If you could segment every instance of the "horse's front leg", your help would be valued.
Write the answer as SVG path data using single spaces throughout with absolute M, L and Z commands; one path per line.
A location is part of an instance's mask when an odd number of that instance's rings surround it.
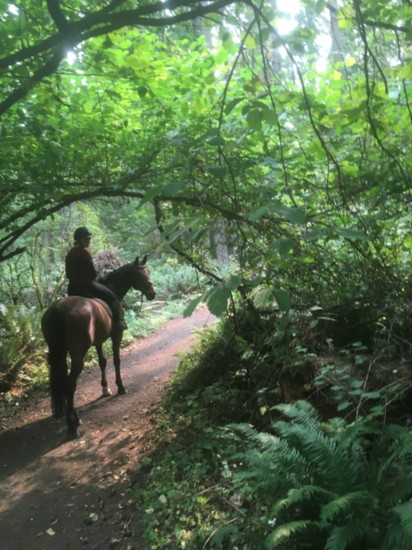
M 106 374 L 106 370 L 107 360 L 103 352 L 103 345 L 95 345 L 98 357 L 98 361 L 101 372 L 101 376 L 102 396 L 105 397 L 110 396 L 111 392 L 108 386 Z
M 118 395 L 123 395 L 127 393 L 127 391 L 123 384 L 120 371 L 120 362 L 121 364 L 120 355 L 120 347 L 123 333 L 120 332 L 113 335 L 112 339 L 113 361 L 115 369 L 115 379 L 118 390 Z

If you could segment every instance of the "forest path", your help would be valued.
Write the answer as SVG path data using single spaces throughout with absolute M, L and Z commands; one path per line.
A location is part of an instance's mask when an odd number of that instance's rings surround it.
M 0 434 L 0 547 L 4 550 L 38 550 L 91 549 L 142 550 L 144 546 L 139 529 L 139 513 L 128 492 L 136 470 L 137 463 L 150 448 L 155 429 L 154 414 L 171 373 L 178 363 L 178 354 L 187 351 L 194 343 L 194 332 L 214 320 L 209 312 L 203 308 L 186 319 L 181 318 L 169 321 L 149 337 L 136 341 L 130 346 L 122 350 L 122 377 L 128 393 L 124 396 L 101 398 L 100 372 L 98 368 L 89 369 L 81 375 L 75 397 L 77 410 L 82 421 L 79 438 L 72 440 L 67 439 L 65 422 L 56 420 L 50 416 L 50 398 L 44 393 L 36 399 L 30 399 L 26 408 L 4 422 Z M 108 366 L 109 385 L 114 393 L 114 370 L 110 359 Z

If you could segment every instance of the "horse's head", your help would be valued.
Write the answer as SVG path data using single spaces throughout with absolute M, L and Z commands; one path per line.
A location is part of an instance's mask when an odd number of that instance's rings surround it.
M 132 285 L 131 285 L 134 289 L 142 292 L 148 300 L 153 300 L 156 295 L 154 288 L 150 280 L 150 274 L 149 270 L 145 266 L 147 259 L 147 254 L 141 262 L 137 256 L 132 265 L 133 266 L 132 275 Z

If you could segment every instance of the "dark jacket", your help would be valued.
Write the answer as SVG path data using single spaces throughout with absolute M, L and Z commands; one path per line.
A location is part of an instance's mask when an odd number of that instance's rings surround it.
M 90 252 L 87 249 L 80 246 L 75 246 L 70 250 L 66 256 L 65 261 L 66 276 L 71 284 L 82 284 L 89 283 L 95 280 L 97 275 Z

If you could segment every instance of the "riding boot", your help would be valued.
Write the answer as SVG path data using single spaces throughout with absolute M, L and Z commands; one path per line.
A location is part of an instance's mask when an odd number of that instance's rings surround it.
M 119 301 L 112 305 L 114 306 L 112 307 L 113 313 L 113 318 L 112 331 L 113 333 L 118 332 L 122 332 L 128 328 L 126 323 L 124 319 L 124 314 L 123 309 Z

